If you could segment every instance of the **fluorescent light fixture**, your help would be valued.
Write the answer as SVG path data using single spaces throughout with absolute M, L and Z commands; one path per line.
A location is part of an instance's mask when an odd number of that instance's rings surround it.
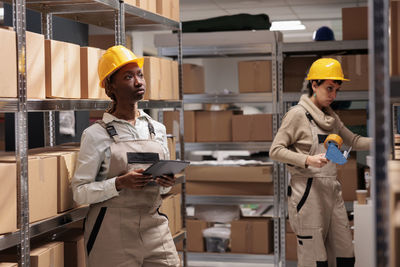
M 292 20 L 290 21 L 272 21 L 272 24 L 270 30 L 273 31 L 280 31 L 299 30 L 305 30 L 306 28 L 301 22 L 300 20 Z
M 0 9 L 0 17 L 4 17 L 4 9 L 2 6 Z

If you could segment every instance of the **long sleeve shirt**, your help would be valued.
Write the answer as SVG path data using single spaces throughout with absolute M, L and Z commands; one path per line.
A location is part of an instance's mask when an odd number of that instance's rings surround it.
M 299 104 L 304 107 L 296 106 L 294 107 L 287 112 L 283 119 L 280 127 L 274 139 L 270 149 L 270 156 L 273 160 L 304 168 L 306 167 L 306 160 L 312 145 L 313 140 L 310 123 L 306 116 L 304 108 L 309 112 L 318 126 L 326 130 L 338 129 L 338 134 L 346 145 L 352 146 L 352 150 L 369 150 L 372 140 L 371 138 L 363 137 L 353 133 L 345 126 L 337 115 L 330 107 L 326 108 L 325 112 L 316 107 L 307 95 L 303 95 L 300 100 Z
M 119 195 L 116 189 L 115 184 L 116 177 L 107 179 L 111 156 L 110 146 L 113 141 L 103 127 L 96 123 L 84 130 L 81 139 L 81 146 L 74 175 L 71 182 L 72 186 L 74 200 L 79 204 L 92 204 L 104 201 Z M 104 113 L 103 120 L 106 123 L 111 123 L 116 130 L 121 140 L 149 139 L 148 120 L 153 124 L 155 132 L 155 140 L 161 144 L 165 154 L 169 156 L 165 126 L 154 120 L 142 110 L 139 110 L 140 114 L 136 121 L 134 126 L 127 121 L 119 119 L 108 113 Z M 160 193 L 163 194 L 168 192 L 170 188 L 160 187 Z

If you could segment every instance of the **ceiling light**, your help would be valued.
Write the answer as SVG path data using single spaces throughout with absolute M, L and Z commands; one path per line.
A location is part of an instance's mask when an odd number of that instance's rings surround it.
M 270 30 L 273 31 L 280 31 L 299 30 L 305 30 L 306 28 L 301 22 L 300 20 L 293 20 L 289 21 L 273 21 Z

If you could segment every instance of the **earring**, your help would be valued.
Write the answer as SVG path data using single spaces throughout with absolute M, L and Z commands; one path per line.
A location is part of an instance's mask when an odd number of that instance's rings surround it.
M 316 97 L 316 93 L 315 94 L 314 92 L 313 97 Z

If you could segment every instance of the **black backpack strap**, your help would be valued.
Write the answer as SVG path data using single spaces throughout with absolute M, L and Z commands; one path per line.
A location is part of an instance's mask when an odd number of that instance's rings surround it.
M 110 124 L 106 124 L 103 120 L 98 120 L 94 123 L 97 123 L 103 127 L 109 135 L 115 142 L 120 142 L 118 134 L 114 126 Z

